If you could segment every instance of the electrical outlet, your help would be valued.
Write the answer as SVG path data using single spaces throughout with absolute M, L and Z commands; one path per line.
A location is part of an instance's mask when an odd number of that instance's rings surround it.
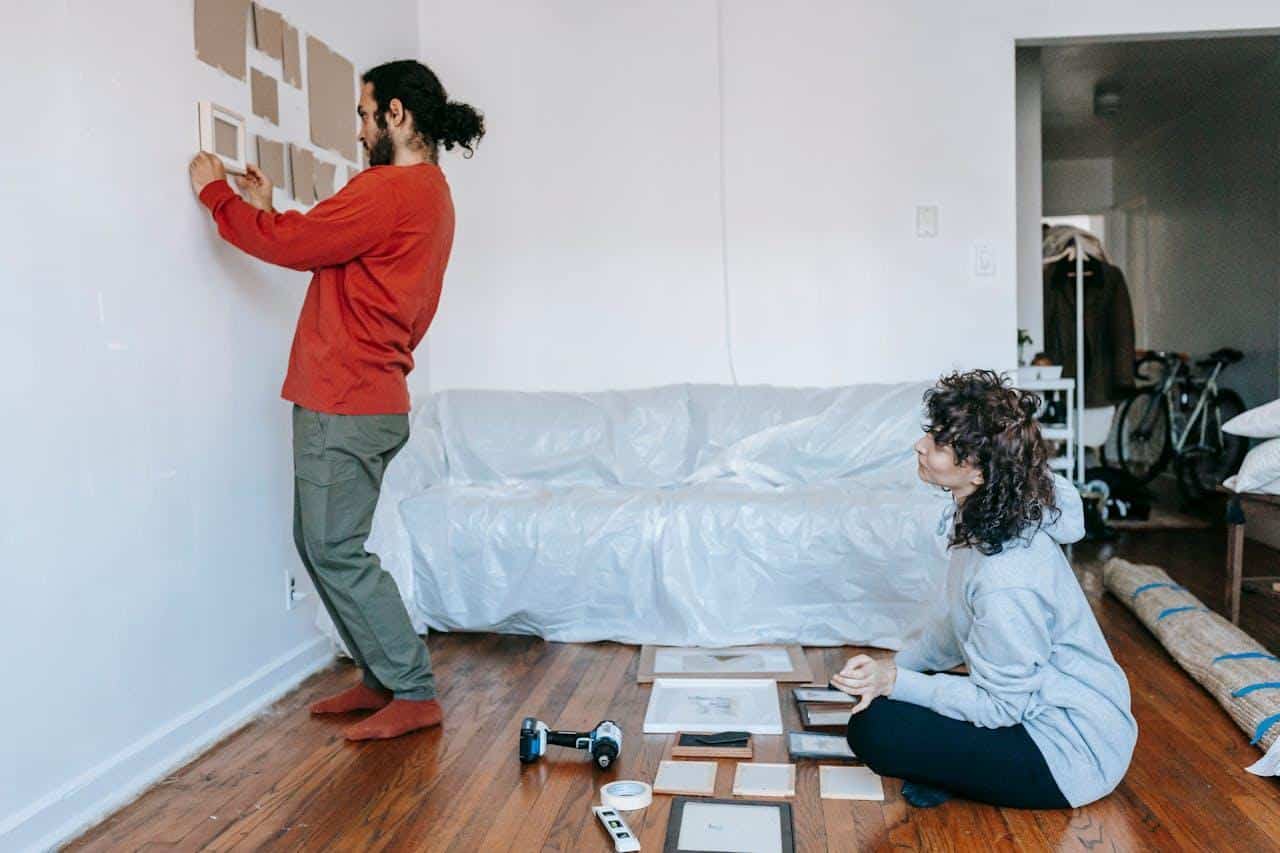
M 293 572 L 286 570 L 285 574 L 286 592 L 286 611 L 293 610 L 301 600 L 306 598 L 307 594 L 299 591 L 297 587 L 297 582 Z

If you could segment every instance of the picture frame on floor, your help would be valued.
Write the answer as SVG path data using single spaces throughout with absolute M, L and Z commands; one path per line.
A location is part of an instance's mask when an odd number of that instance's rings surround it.
M 796 768 L 794 764 L 739 762 L 736 766 L 732 792 L 735 797 L 765 797 L 790 798 L 795 796 L 796 778 Z
M 798 645 L 770 645 L 717 648 L 695 647 L 673 647 L 646 645 L 642 647 L 637 676 L 638 683 L 651 683 L 657 678 L 737 678 L 770 679 L 781 682 L 812 682 L 812 672 L 802 647 Z
M 820 774 L 820 799 L 883 801 L 885 797 L 882 778 L 868 767 L 862 766 L 821 766 L 819 770 Z
M 714 796 L 719 764 L 714 761 L 673 761 L 663 760 L 660 764 L 652 786 L 654 793 L 674 795 L 709 797 Z
M 826 729 L 843 732 L 847 729 L 848 722 L 853 712 L 854 704 L 840 705 L 821 703 L 817 704 L 801 703 L 799 707 L 799 712 L 802 723 L 806 729 Z
M 792 808 L 788 802 L 677 798 L 672 800 L 663 853 L 700 853 L 704 851 L 750 851 L 754 853 L 795 853 Z
M 828 687 L 812 687 L 807 686 L 793 688 L 792 693 L 797 703 L 805 703 L 818 704 L 822 703 L 842 705 L 849 704 L 854 700 L 850 695 Z
M 760 679 L 659 679 L 653 682 L 643 728 L 644 734 L 709 733 L 725 731 L 740 731 L 758 735 L 781 735 L 783 731 L 776 681 Z
M 808 732 L 793 732 L 787 732 L 789 757 L 793 760 L 806 760 L 848 762 L 859 761 L 843 735 Z

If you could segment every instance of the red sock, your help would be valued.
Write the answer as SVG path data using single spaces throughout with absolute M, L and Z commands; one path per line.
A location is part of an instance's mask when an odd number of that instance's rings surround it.
M 311 714 L 316 715 L 342 713 L 359 710 L 377 710 L 386 707 L 392 700 L 391 693 L 374 689 L 362 683 L 341 693 L 313 704 L 310 708 Z
M 439 702 L 435 699 L 423 701 L 394 699 L 386 707 L 364 720 L 345 729 L 344 736 L 353 741 L 394 738 L 412 731 L 437 725 L 442 722 L 443 712 Z

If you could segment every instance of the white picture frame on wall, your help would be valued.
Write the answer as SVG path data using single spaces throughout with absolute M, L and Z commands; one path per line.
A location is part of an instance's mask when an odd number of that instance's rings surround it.
M 201 101 L 198 105 L 199 148 L 203 152 L 213 153 L 221 159 L 227 171 L 234 174 L 242 175 L 246 173 L 247 155 L 247 142 L 245 120 L 244 116 L 208 101 Z

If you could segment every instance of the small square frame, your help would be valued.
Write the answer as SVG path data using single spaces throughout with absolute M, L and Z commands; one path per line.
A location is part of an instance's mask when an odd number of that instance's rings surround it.
M 831 800 L 881 802 L 885 800 L 883 778 L 866 767 L 841 767 L 827 765 L 819 767 L 820 799 Z M 867 795 L 859 794 L 851 795 L 835 792 L 836 778 L 843 775 L 852 775 L 858 780 L 864 782 L 873 782 L 878 789 L 877 795 Z
M 779 811 L 781 832 L 780 842 L 783 853 L 795 853 L 794 834 L 791 803 L 783 801 L 761 801 L 734 799 L 734 800 L 675 797 L 671 802 L 667 831 L 662 853 L 694 853 L 678 846 L 683 823 L 683 815 L 685 806 L 690 803 L 701 805 L 719 805 L 750 806 L 775 809 Z
M 792 689 L 792 695 L 797 703 L 823 704 L 821 703 L 840 705 L 856 703 L 857 699 L 849 694 L 844 693 L 825 686 L 800 686 Z
M 848 717 L 852 715 L 854 704 L 840 705 L 821 703 L 812 704 L 806 703 L 799 703 L 799 713 L 803 726 L 808 729 L 846 729 Z M 815 721 L 815 715 L 823 714 L 844 713 L 846 710 L 848 713 L 843 722 L 829 722 L 821 720 Z
M 859 759 L 853 754 L 845 738 L 838 735 L 815 732 L 803 732 L 787 731 L 788 754 L 793 761 L 802 760 L 813 760 L 827 762 L 858 763 Z
M 714 797 L 719 765 L 716 761 L 696 761 L 662 760 L 653 782 L 653 793 L 660 794 L 705 797 Z M 689 785 L 683 787 L 662 782 L 665 773 L 672 776 L 681 772 L 692 773 L 696 772 L 703 775 L 702 786 Z
M 199 101 L 198 106 L 199 147 L 202 152 L 212 153 L 220 158 L 228 172 L 241 175 L 246 174 L 247 150 L 246 125 L 244 116 L 208 101 Z M 218 153 L 215 144 L 215 120 L 221 120 L 236 127 L 238 159 Z
M 785 799 L 793 798 L 796 792 L 797 774 L 797 767 L 792 763 L 748 762 L 738 762 L 735 767 L 732 790 L 734 797 L 763 797 Z M 747 791 L 739 792 L 743 782 L 743 776 L 748 775 L 754 771 L 767 770 L 789 777 L 789 786 L 788 790 L 766 791 Z

